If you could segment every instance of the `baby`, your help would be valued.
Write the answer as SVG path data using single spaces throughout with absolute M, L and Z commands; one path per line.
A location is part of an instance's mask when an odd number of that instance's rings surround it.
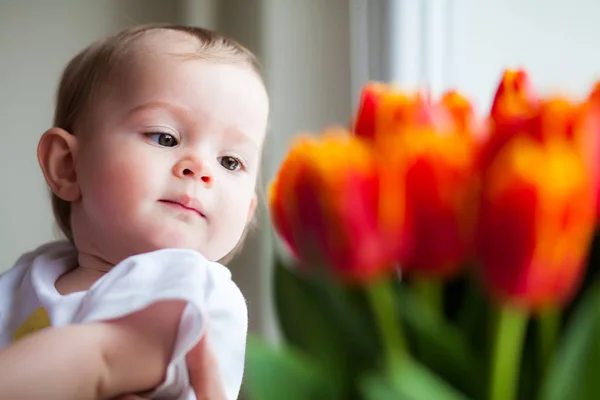
M 69 62 L 60 81 L 54 126 L 39 139 L 38 160 L 51 193 L 56 220 L 69 241 L 50 243 L 22 256 L 13 268 L 0 276 L 0 347 L 6 347 L 0 354 L 0 398 L 88 399 L 111 398 L 130 393 L 144 393 L 153 398 L 194 399 L 185 355 L 202 344 L 213 354 L 227 400 L 238 396 L 242 380 L 247 329 L 246 303 L 227 268 L 218 263 L 239 245 L 257 206 L 256 184 L 269 113 L 268 97 L 253 55 L 237 43 L 214 32 L 197 28 L 155 25 L 132 28 L 91 45 Z

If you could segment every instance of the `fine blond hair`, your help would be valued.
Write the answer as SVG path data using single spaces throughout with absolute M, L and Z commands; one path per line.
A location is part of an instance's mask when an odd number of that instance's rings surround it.
M 212 60 L 227 63 L 245 63 L 255 70 L 260 76 L 260 67 L 256 58 L 251 52 L 235 40 L 214 31 L 197 27 L 193 27 L 178 25 L 154 24 L 133 27 L 122 31 L 92 44 L 80 52 L 68 63 L 61 77 L 56 99 L 56 105 L 53 125 L 70 133 L 76 135 L 82 119 L 87 111 L 94 96 L 99 90 L 100 86 L 108 81 L 111 73 L 123 55 L 128 53 L 145 33 L 158 30 L 168 30 L 186 33 L 198 40 L 198 50 L 188 57 Z M 73 233 L 70 220 L 71 206 L 69 202 L 65 201 L 52 193 L 52 206 L 55 219 L 58 226 L 67 239 L 73 242 Z

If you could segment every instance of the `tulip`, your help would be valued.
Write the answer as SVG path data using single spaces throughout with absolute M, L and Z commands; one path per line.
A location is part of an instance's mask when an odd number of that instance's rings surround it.
M 322 138 L 299 138 L 282 163 L 275 180 L 270 189 L 270 204 L 275 228 L 292 253 L 305 268 L 328 268 L 343 281 L 354 282 L 367 282 L 394 270 L 397 253 L 395 239 L 383 234 L 380 224 L 378 166 L 371 148 L 362 140 L 340 129 L 326 131 Z
M 543 142 L 552 137 L 560 136 L 572 142 L 579 147 L 584 156 L 587 167 L 592 175 L 593 186 L 600 188 L 600 128 L 600 84 L 593 90 L 585 102 L 575 102 L 563 97 L 556 96 L 544 98 L 538 96 L 535 92 L 528 76 L 524 70 L 506 70 L 495 94 L 489 117 L 488 136 L 484 141 L 479 156 L 479 162 L 480 168 L 485 169 L 504 145 L 517 135 L 527 135 L 539 141 Z M 600 211 L 600 201 L 597 207 Z M 596 195 L 599 200 L 600 196 Z
M 382 209 L 390 210 L 399 206 L 389 201 L 399 197 L 388 193 L 405 193 L 406 199 L 405 213 L 399 217 L 406 219 L 395 224 L 405 226 L 398 240 L 404 244 L 400 259 L 403 271 L 426 277 L 449 277 L 459 272 L 469 254 L 472 236 L 474 189 L 476 176 L 473 163 L 475 152 L 474 132 L 476 128 L 475 117 L 470 103 L 458 92 L 447 92 L 438 103 L 434 103 L 422 94 L 389 90 L 381 92 L 378 102 L 374 148 L 377 155 L 389 164 L 381 174 L 386 190 L 381 192 Z
M 544 143 L 526 136 L 521 136 L 507 144 L 484 172 L 476 237 L 476 247 L 483 279 L 493 295 L 503 302 L 509 302 L 533 311 L 566 303 L 575 292 L 581 279 L 594 225 L 594 192 L 582 152 L 571 142 L 559 137 L 550 138 Z
M 357 111 L 353 128 L 353 133 L 357 136 L 373 142 L 382 136 L 392 133 L 396 134 L 405 128 L 417 124 L 427 124 L 432 115 L 429 115 L 428 98 L 422 92 L 407 92 L 398 90 L 392 86 L 377 82 L 371 82 L 365 85 L 361 93 L 360 103 Z
M 320 269 L 331 273 L 343 282 L 361 284 L 371 307 L 380 332 L 386 363 L 391 371 L 397 371 L 407 359 L 408 350 L 401 326 L 393 316 L 397 314 L 392 281 L 384 278 L 396 270 L 397 260 L 402 248 L 403 210 L 404 199 L 396 186 L 386 187 L 394 182 L 386 178 L 388 172 L 396 168 L 386 169 L 391 165 L 379 158 L 365 140 L 340 129 L 325 131 L 321 138 L 299 138 L 282 163 L 276 178 L 270 189 L 270 205 L 275 229 L 304 269 Z
M 518 375 L 520 347 L 523 343 L 528 318 L 531 313 L 539 314 L 541 325 L 540 340 L 540 365 L 546 365 L 555 346 L 558 323 L 557 308 L 569 301 L 576 292 L 584 272 L 586 256 L 592 237 L 595 218 L 594 191 L 582 152 L 574 143 L 560 136 L 550 137 L 544 142 L 525 134 L 514 138 L 503 147 L 484 172 L 476 234 L 476 254 L 481 263 L 480 274 L 488 291 L 500 306 L 493 348 L 490 393 L 492 400 L 513 399 Z
M 591 93 L 585 102 L 575 102 L 563 97 L 556 96 L 543 98 L 536 94 L 527 73 L 523 69 L 505 71 L 496 92 L 489 116 L 488 135 L 485 139 L 478 156 L 480 169 L 485 169 L 505 144 L 518 135 L 527 135 L 543 143 L 552 137 L 560 136 L 574 143 L 583 154 L 588 169 L 592 176 L 592 184 L 600 190 L 600 132 L 600 83 Z M 600 210 L 600 191 L 597 196 L 597 209 Z
M 528 74 L 522 69 L 506 70 L 503 74 L 494 96 L 489 116 L 487 136 L 481 147 L 478 162 L 480 168 L 485 169 L 499 150 L 511 139 L 516 135 L 531 130 L 530 125 L 537 114 L 540 99 L 534 91 Z
M 584 273 L 585 263 L 595 224 L 596 192 L 593 149 L 591 133 L 596 113 L 590 101 L 580 104 L 559 96 L 543 98 L 536 95 L 525 70 L 505 71 L 496 93 L 488 120 L 488 135 L 484 140 L 478 158 L 482 178 L 476 231 L 475 252 L 481 265 L 480 275 L 490 294 L 497 300 L 500 307 L 492 356 L 491 399 L 510 399 L 514 396 L 519 367 L 518 361 L 529 315 L 535 313 L 540 323 L 540 365 L 546 365 L 554 348 L 559 322 L 557 310 L 575 294 Z
M 507 117 L 514 121 L 515 116 L 526 118 L 531 115 L 539 99 L 534 89 L 528 74 L 524 69 L 508 69 L 503 72 L 502 77 L 493 99 L 490 115 L 496 122 Z
M 594 85 L 594 86 L 583 106 L 584 112 L 587 118 L 588 128 L 585 132 L 582 139 L 582 146 L 586 152 L 586 156 L 589 161 L 589 166 L 592 173 L 592 177 L 593 183 L 596 188 L 596 212 L 599 219 L 600 217 L 600 81 Z
M 455 90 L 450 90 L 441 96 L 440 104 L 444 106 L 449 113 L 453 123 L 456 124 L 456 132 L 461 135 L 465 136 L 469 140 L 479 139 L 486 131 L 486 127 L 478 117 L 476 116 L 474 108 L 469 100 L 459 92 Z
M 378 109 L 380 95 L 388 88 L 384 84 L 377 82 L 371 82 L 366 85 L 362 89 L 357 113 L 352 131 L 358 136 L 368 139 L 372 139 L 375 135 L 376 110 Z
M 537 309 L 566 301 L 574 291 L 581 275 L 593 225 L 590 207 L 596 200 L 593 169 L 589 152 L 591 130 L 596 112 L 585 104 L 578 104 L 561 97 L 540 98 L 535 95 L 527 74 L 522 70 L 505 72 L 498 88 L 490 113 L 490 131 L 483 148 L 481 163 L 483 183 L 477 231 L 478 249 L 485 278 L 490 288 L 498 297 L 518 303 L 528 309 Z
M 393 316 L 397 314 L 392 281 L 384 278 L 395 271 L 400 245 L 393 230 L 397 228 L 396 222 L 401 221 L 403 198 L 389 199 L 397 205 L 387 213 L 381 206 L 380 199 L 386 184 L 381 178 L 382 164 L 365 140 L 340 129 L 332 129 L 324 133 L 321 138 L 300 137 L 291 149 L 283 162 L 271 187 L 269 203 L 273 218 L 273 225 L 299 263 L 299 267 L 314 273 L 324 272 L 331 273 L 343 282 L 362 285 L 376 321 L 384 350 L 386 364 L 390 372 L 395 372 L 402 368 L 408 357 L 408 350 L 401 326 Z M 386 199 L 393 193 L 388 190 Z

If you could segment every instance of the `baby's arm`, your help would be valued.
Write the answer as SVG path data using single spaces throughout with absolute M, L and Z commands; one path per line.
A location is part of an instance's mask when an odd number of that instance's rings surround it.
M 16 342 L 0 353 L 0 392 L 3 398 L 36 399 L 109 399 L 123 394 L 140 392 L 152 389 L 162 383 L 175 343 L 181 315 L 185 306 L 183 301 L 165 301 L 151 305 L 143 310 L 116 320 L 46 329 Z

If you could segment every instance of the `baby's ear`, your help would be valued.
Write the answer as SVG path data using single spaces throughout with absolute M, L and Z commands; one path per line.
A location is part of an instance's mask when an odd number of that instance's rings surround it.
M 75 164 L 78 143 L 77 137 L 60 128 L 51 128 L 43 134 L 39 142 L 37 152 L 39 163 L 46 181 L 48 185 L 54 194 L 65 201 L 72 202 L 78 200 L 81 194 L 77 179 Z
M 247 224 L 251 223 L 253 220 L 256 210 L 258 199 L 257 200 L 257 195 L 258 194 L 254 193 L 253 197 L 252 197 L 248 212 L 247 220 Z

